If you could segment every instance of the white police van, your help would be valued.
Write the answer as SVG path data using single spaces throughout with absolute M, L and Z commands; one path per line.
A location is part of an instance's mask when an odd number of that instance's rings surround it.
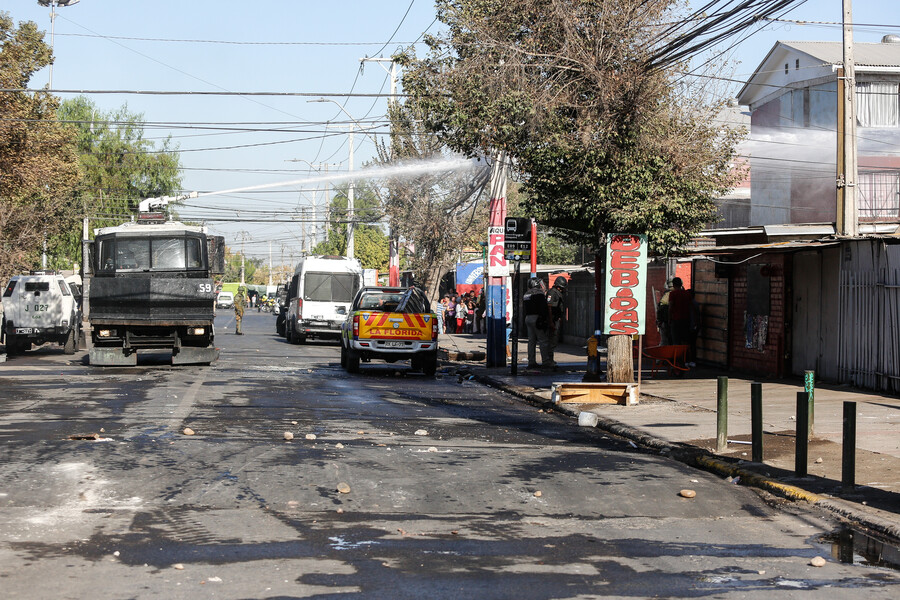
M 341 333 L 341 326 L 347 315 L 351 302 L 363 283 L 363 271 L 359 260 L 338 256 L 317 256 L 301 257 L 288 288 L 285 321 L 285 336 L 290 343 L 305 343 L 308 338 L 330 339 L 339 341 Z
M 60 274 L 50 271 L 35 271 L 30 274 L 12 277 L 4 289 L 2 297 L 3 316 L 0 334 L 8 355 L 12 356 L 30 350 L 33 344 L 40 345 L 49 342 L 61 344 L 65 354 L 73 354 L 79 345 L 81 331 L 80 286 L 74 282 L 69 282 Z

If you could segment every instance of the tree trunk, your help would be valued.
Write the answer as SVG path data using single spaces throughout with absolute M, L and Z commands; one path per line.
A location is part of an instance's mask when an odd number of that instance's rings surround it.
M 630 383 L 634 382 L 634 366 L 632 352 L 632 338 L 628 335 L 613 335 L 608 338 L 607 349 L 607 381 L 611 383 Z

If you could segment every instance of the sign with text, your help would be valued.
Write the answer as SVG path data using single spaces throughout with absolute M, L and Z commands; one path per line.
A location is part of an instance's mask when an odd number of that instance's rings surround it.
M 508 275 L 508 264 L 504 250 L 505 230 L 503 226 L 490 226 L 488 233 L 488 277 L 504 277 Z
M 629 335 L 645 333 L 646 310 L 647 240 L 645 235 L 623 234 L 609 234 L 607 240 L 603 333 L 610 335 Z
M 508 259 L 522 258 L 523 257 L 529 258 L 531 253 L 531 220 L 527 218 L 523 218 L 507 217 L 505 221 L 505 251 Z

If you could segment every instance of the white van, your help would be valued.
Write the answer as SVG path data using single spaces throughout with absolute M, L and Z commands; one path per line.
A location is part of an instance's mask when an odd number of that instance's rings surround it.
M 60 274 L 44 271 L 36 271 L 31 274 L 12 277 L 5 288 L 2 297 L 3 316 L 0 334 L 8 355 L 12 356 L 30 350 L 33 344 L 41 345 L 47 342 L 59 343 L 63 348 L 65 354 L 73 354 L 79 345 L 81 330 L 80 287 L 76 281 L 69 283 Z
M 363 271 L 358 260 L 339 256 L 309 256 L 301 259 L 296 268 L 288 289 L 287 298 L 287 311 L 285 319 L 285 336 L 290 343 L 303 343 L 309 338 L 327 338 L 339 340 L 341 327 L 356 292 L 362 287 Z

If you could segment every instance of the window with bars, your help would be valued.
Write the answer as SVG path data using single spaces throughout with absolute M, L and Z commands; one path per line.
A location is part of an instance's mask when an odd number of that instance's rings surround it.
M 879 171 L 860 171 L 858 183 L 858 203 L 859 219 L 864 220 L 896 219 L 900 218 L 900 170 L 883 170 Z

